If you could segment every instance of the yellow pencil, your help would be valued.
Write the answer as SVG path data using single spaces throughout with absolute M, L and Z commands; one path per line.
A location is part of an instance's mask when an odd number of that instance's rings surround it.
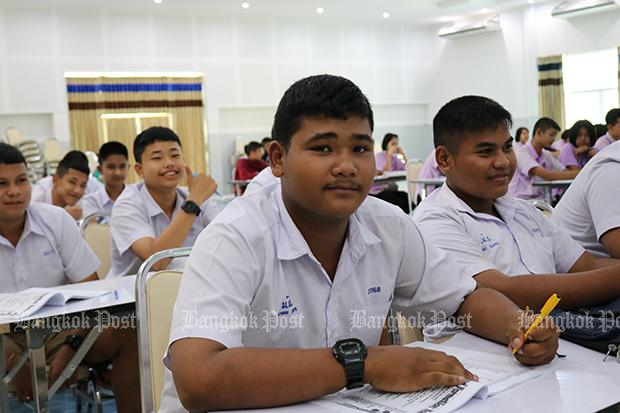
M 524 334 L 523 340 L 524 344 L 527 337 L 557 305 L 560 299 L 555 292 L 546 302 L 541 310 L 540 314 L 538 316 L 532 324 L 527 330 Z M 515 348 L 512 352 L 513 355 L 519 350 Z

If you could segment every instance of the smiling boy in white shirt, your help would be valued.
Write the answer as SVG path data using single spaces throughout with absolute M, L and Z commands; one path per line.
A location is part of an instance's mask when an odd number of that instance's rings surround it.
M 351 81 L 337 76 L 319 75 L 297 81 L 285 93 L 276 112 L 269 155 L 273 174 L 282 180 L 234 201 L 200 234 L 186 267 L 174 310 L 169 349 L 164 363 L 168 366 L 160 411 L 211 410 L 276 406 L 314 399 L 341 389 L 361 387 L 365 382 L 381 390 L 404 392 L 437 385 L 454 385 L 476 378 L 455 359 L 438 352 L 394 346 L 378 346 L 385 317 L 391 305 L 413 311 L 425 318 L 434 313 L 471 315 L 470 331 L 497 341 L 522 346 L 522 327 L 517 320 L 518 308 L 499 292 L 478 288 L 470 277 L 464 276 L 447 256 L 424 241 L 414 223 L 398 208 L 367 195 L 375 173 L 372 136 L 373 116 L 368 100 Z M 534 333 L 534 342 L 527 342 L 516 358 L 526 363 L 541 364 L 553 359 L 558 335 L 548 324 Z

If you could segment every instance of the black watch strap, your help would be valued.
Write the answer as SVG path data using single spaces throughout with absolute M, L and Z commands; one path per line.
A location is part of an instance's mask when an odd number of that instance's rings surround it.
M 360 361 L 350 362 L 345 361 L 344 366 L 347 382 L 346 388 L 349 390 L 364 387 L 364 361 Z

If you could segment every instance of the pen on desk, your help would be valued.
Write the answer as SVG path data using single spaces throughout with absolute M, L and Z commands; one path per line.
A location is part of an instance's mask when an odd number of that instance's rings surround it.
M 546 302 L 541 310 L 540 314 L 538 316 L 529 328 L 525 331 L 523 338 L 523 342 L 525 345 L 525 341 L 530 333 L 539 325 L 542 321 L 557 305 L 560 299 L 555 292 Z M 515 353 L 519 350 L 515 348 L 512 352 L 512 354 L 517 354 Z

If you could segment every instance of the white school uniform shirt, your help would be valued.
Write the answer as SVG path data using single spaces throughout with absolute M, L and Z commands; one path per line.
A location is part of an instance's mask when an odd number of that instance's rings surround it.
M 51 191 L 53 185 L 52 176 L 47 176 L 37 181 L 33 186 L 32 194 L 31 198 L 31 202 L 42 202 L 50 204 L 52 203 L 51 196 Z M 89 194 L 104 189 L 104 185 L 90 174 L 89 177 L 86 189 L 85 194 Z
M 74 219 L 65 211 L 61 208 L 41 203 L 31 203 L 26 210 L 26 220 L 21 238 L 15 248 L 4 236 L 0 237 L 0 293 L 10 293 L 33 287 L 52 287 L 80 281 L 94 273 L 99 267 L 100 261 L 84 240 Z
M 177 197 L 175 206 L 171 219 L 167 216 L 148 191 L 146 186 L 143 182 L 132 185 L 128 185 L 117 199 L 113 208 L 110 220 L 112 257 L 112 265 L 107 275 L 109 277 L 116 277 L 131 274 L 136 274 L 142 262 L 132 251 L 130 247 L 137 240 L 148 237 L 153 238 L 159 237 L 178 213 L 188 194 L 187 189 L 176 187 Z M 213 196 L 201 205 L 201 213 L 196 218 L 186 238 L 181 246 L 185 247 L 192 246 L 200 232 L 217 214 L 220 210 L 220 205 L 213 201 Z M 185 260 L 177 258 L 168 269 L 183 268 Z
M 416 226 L 399 208 L 369 196 L 349 219 L 348 234 L 343 247 L 333 283 L 317 260 L 283 204 L 280 183 L 266 187 L 252 195 L 236 198 L 199 236 L 184 273 L 175 305 L 169 343 L 188 337 L 199 337 L 214 340 L 229 348 L 242 347 L 277 348 L 327 348 L 339 340 L 355 336 L 371 347 L 379 343 L 384 319 L 391 305 L 420 312 L 430 317 L 432 310 L 452 315 L 475 286 L 473 279 L 462 273 L 447 255 L 425 242 Z M 183 412 L 170 372 L 167 368 L 160 412 Z M 163 363 L 169 368 L 169 358 L 167 354 Z
M 413 217 L 424 237 L 456 259 L 457 263 L 470 275 L 473 276 L 490 269 L 495 269 L 509 275 L 566 273 L 584 252 L 583 248 L 570 237 L 567 232 L 553 223 L 527 201 L 507 196 L 496 199 L 494 205 L 503 220 L 488 214 L 475 212 L 450 189 L 445 183 L 440 190 L 434 192 L 415 209 Z
M 111 214 L 114 205 L 114 201 L 110 197 L 105 189 L 98 191 L 85 195 L 81 200 L 81 205 L 83 212 L 83 218 L 95 212 L 103 211 Z
M 617 179 L 620 175 L 620 140 L 606 147 L 594 156 L 579 173 L 558 204 L 552 214 L 552 221 L 561 226 L 578 242 L 589 252 L 600 257 L 609 257 L 608 251 L 599 241 L 600 237 L 609 230 L 620 227 L 620 186 Z
M 244 195 L 248 195 L 258 191 L 262 188 L 279 182 L 281 178 L 279 178 L 274 175 L 270 166 L 268 166 L 262 170 L 259 174 L 254 177 L 247 186 L 243 194 Z

